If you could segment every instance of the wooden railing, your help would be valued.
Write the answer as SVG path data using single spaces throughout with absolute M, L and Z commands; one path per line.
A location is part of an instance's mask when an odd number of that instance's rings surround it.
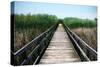
M 35 64 L 39 63 L 39 61 L 41 58 L 49 43 L 58 25 L 58 23 L 56 24 L 40 35 L 38 36 L 34 39 L 19 50 L 13 53 L 14 52 L 10 53 L 13 55 L 14 59 L 12 60 L 14 65 L 28 65 Z
M 75 49 L 80 57 L 81 61 L 93 61 L 97 60 L 97 52 L 86 43 L 78 36 L 67 27 L 69 26 L 66 26 L 63 22 L 63 27 L 64 25 L 65 30 L 67 33 L 69 37 L 72 42 Z
M 38 64 L 41 58 L 49 44 L 50 41 L 59 23 L 56 24 L 50 28 L 46 31 L 41 34 L 34 39 L 19 50 L 15 52 L 11 52 L 11 55 L 12 53 L 14 59 L 12 60 L 14 65 L 27 65 Z M 63 23 L 62 23 L 66 32 L 68 35 L 73 44 L 74 47 L 80 57 L 81 61 L 92 61 L 97 60 L 97 52 L 93 49 L 79 37 L 73 32 Z

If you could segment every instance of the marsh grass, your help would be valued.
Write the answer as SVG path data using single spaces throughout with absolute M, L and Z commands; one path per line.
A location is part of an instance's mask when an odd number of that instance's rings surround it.
M 81 39 L 82 37 L 82 41 L 83 40 L 90 46 L 97 51 L 97 32 L 96 28 L 75 28 L 77 29 L 72 29 L 72 31 L 76 33 Z
M 97 27 L 97 21 L 94 19 L 95 20 L 83 19 L 71 17 L 66 17 L 68 18 L 64 18 L 64 23 L 74 32 L 81 38 L 89 45 L 94 49 L 97 50 L 97 29 L 96 31 Z
M 23 47 L 23 46 L 29 42 L 37 36 L 49 28 L 53 25 L 58 21 L 58 19 L 55 15 L 41 14 L 32 15 L 30 14 L 25 15 L 21 14 L 18 15 L 17 13 L 15 16 L 14 14 L 14 26 L 15 24 L 14 29 L 15 29 L 14 34 L 15 39 L 14 40 L 14 51 L 16 51 Z M 98 31 L 94 30 L 95 32 L 93 32 L 93 28 L 95 27 L 96 29 L 97 24 L 95 20 L 83 19 L 71 17 L 66 17 L 68 18 L 64 18 L 63 21 L 70 29 L 75 29 L 74 32 L 80 36 L 80 37 L 88 43 L 91 44 L 91 45 L 96 51 L 96 46 L 93 46 L 92 44 L 96 45 L 96 40 L 95 36 L 96 38 L 96 33 Z M 87 34 L 86 32 L 87 30 Z M 91 34 L 92 33 L 94 34 Z
M 88 28 L 92 28 L 97 26 L 97 24 L 95 20 L 83 19 L 78 18 L 68 17 L 69 18 L 64 18 L 64 22 L 68 27 L 73 28 L 78 28 L 83 27 Z
M 53 15 L 41 14 L 33 15 L 29 14 L 25 15 L 22 14 L 18 15 L 14 15 L 14 26 L 15 24 L 14 28 L 15 32 L 14 30 L 14 39 L 15 37 L 14 42 L 14 51 L 16 51 L 23 47 L 23 46 L 29 42 L 37 36 L 48 29 L 49 28 L 56 23 L 57 19 L 57 17 Z

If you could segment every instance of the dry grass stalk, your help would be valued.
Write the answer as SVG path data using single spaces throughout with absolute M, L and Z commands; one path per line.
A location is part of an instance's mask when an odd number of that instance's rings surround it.
M 97 50 L 97 32 L 96 28 L 75 28 L 77 29 L 72 29 L 73 33 L 74 32 L 81 38 L 90 46 L 94 49 Z

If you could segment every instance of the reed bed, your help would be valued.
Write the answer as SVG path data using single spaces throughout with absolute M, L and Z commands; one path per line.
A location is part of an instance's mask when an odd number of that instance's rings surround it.
M 95 19 L 94 20 L 84 19 L 77 18 L 71 17 L 66 17 L 68 18 L 64 18 L 64 23 L 74 32 L 81 38 L 89 45 L 94 49 L 97 51 L 97 23 Z
M 97 24 L 95 20 L 83 19 L 71 17 L 66 17 L 68 18 L 64 18 L 64 22 L 68 27 L 73 28 L 78 28 L 83 27 L 88 28 L 92 28 L 97 26 Z
M 82 41 L 83 40 L 90 46 L 97 51 L 97 29 L 95 28 L 75 28 L 77 29 L 72 29 L 72 31 L 76 33 L 81 39 L 82 37 Z
M 23 46 L 29 42 L 33 39 L 40 34 L 45 31 L 57 22 L 57 17 L 53 15 L 41 14 L 32 15 L 30 14 L 25 15 L 21 14 L 20 15 L 16 14 L 18 15 L 14 15 L 14 31 L 15 29 L 14 34 L 14 39 L 15 37 L 14 42 L 14 51 L 16 51 L 23 47 Z

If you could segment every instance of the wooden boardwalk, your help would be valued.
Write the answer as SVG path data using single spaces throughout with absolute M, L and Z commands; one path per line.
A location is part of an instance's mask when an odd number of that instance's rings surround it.
M 39 64 L 52 64 L 61 63 L 72 62 L 76 62 L 80 61 L 80 59 L 72 44 L 69 38 L 68 37 L 68 36 L 65 31 L 62 25 L 63 24 L 59 24 L 59 25 L 53 36 L 53 37 L 49 45 L 41 59 Z

